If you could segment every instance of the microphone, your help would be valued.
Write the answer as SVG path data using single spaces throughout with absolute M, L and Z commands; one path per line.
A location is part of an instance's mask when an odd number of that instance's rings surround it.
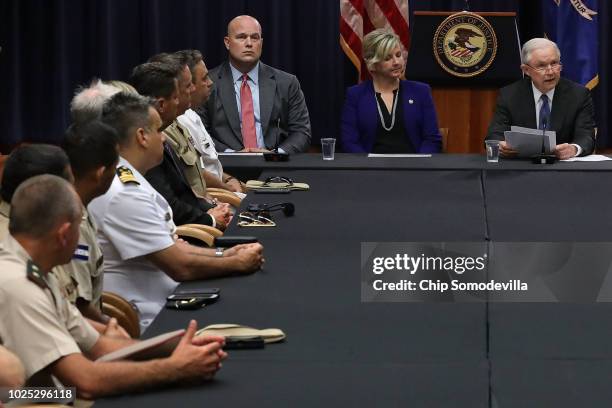
M 546 153 L 545 144 L 545 140 L 546 136 L 545 133 L 547 129 L 548 121 L 549 117 L 542 117 L 541 120 L 543 126 L 542 131 L 542 135 L 541 150 L 540 154 L 532 157 L 532 162 L 535 164 L 553 164 L 557 159 L 555 155 Z
M 465 0 L 465 10 L 463 11 L 470 11 L 470 7 L 469 0 Z
M 295 206 L 294 204 L 290 202 L 285 202 L 287 203 L 281 203 L 270 205 L 265 205 L 264 203 L 264 209 L 270 211 L 270 212 L 279 210 L 283 209 L 282 210 L 285 216 L 293 216 L 295 212 Z
M 295 211 L 295 205 L 289 201 L 284 203 L 270 204 L 256 204 L 258 203 L 249 204 L 247 208 L 248 211 L 256 212 L 263 211 L 268 211 L 270 212 L 282 210 L 285 216 L 289 217 L 294 215 Z

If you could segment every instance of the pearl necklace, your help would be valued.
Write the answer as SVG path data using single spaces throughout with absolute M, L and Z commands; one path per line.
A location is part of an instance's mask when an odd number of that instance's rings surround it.
M 392 110 L 391 119 L 391 123 L 389 127 L 385 126 L 384 116 L 383 116 L 379 101 L 377 97 L 376 96 L 376 91 L 375 93 L 375 97 L 377 105 L 377 107 L 382 126 L 385 131 L 389 131 L 394 127 L 396 115 L 396 110 L 398 98 L 397 94 L 394 91 L 394 100 Z M 381 100 L 382 98 L 382 92 L 381 94 Z M 397 90 L 399 93 L 399 88 Z

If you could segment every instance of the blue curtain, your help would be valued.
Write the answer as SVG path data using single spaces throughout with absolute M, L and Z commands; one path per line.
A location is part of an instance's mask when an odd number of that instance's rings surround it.
M 295 74 L 301 82 L 311 116 L 314 144 L 319 138 L 337 134 L 345 87 L 355 83 L 356 73 L 340 49 L 338 27 L 339 13 L 338 0 L 98 0 L 0 0 L 0 15 L 4 18 L 0 27 L 0 77 L 4 80 L 0 90 L 0 147 L 6 152 L 7 147 L 23 141 L 60 142 L 64 131 L 69 123 L 69 102 L 76 87 L 95 77 L 126 80 L 132 67 L 144 61 L 154 53 L 189 48 L 199 48 L 204 54 L 207 65 L 211 68 L 222 62 L 227 55 L 222 42 L 228 20 L 239 14 L 250 14 L 259 19 L 263 26 L 264 46 L 262 61 Z M 612 146 L 612 140 L 607 139 L 605 118 L 611 114 L 607 98 L 610 93 L 608 45 L 609 2 L 601 1 L 599 14 L 600 22 L 600 84 L 594 93 L 599 116 L 599 146 Z M 542 15 L 539 2 L 512 0 L 471 0 L 471 11 L 517 11 L 522 40 L 542 35 Z M 415 0 L 410 3 L 411 10 L 461 10 L 466 6 L 463 0 Z
M 190 0 L 4 0 L 0 2 L 0 14 L 4 17 L 0 29 L 0 75 L 6 81 L 0 89 L 1 115 L 0 146 L 10 146 L 23 141 L 59 143 L 69 122 L 69 103 L 76 87 L 94 78 L 126 80 L 133 67 L 158 52 L 192 48 L 201 50 L 210 69 L 228 58 L 222 41 L 230 19 L 241 14 L 249 14 L 259 19 L 263 29 L 264 43 L 262 61 L 297 75 L 301 83 L 311 115 L 314 135 L 318 138 L 334 134 L 343 98 L 344 57 L 338 42 L 339 7 L 335 0 L 234 0 L 212 1 Z

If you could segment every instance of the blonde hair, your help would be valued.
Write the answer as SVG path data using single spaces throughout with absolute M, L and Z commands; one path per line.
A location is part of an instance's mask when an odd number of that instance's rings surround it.
M 123 92 L 138 94 L 137 90 L 131 85 L 125 82 L 117 80 L 107 80 L 109 81 L 105 81 L 105 84 L 112 86 L 118 89 Z
M 387 29 L 377 29 L 367 34 L 363 39 L 362 46 L 363 58 L 369 70 L 373 69 L 374 65 L 379 62 L 384 60 L 389 55 L 393 49 L 401 44 L 398 35 Z

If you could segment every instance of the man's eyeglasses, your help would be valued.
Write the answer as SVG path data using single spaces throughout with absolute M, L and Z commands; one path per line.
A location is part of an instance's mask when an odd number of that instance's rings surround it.
M 531 65 L 527 64 L 524 64 L 530 67 L 532 69 L 540 73 L 544 73 L 549 70 L 553 71 L 554 72 L 560 71 L 563 65 L 559 62 L 554 62 L 545 66 L 539 66 L 535 67 Z

